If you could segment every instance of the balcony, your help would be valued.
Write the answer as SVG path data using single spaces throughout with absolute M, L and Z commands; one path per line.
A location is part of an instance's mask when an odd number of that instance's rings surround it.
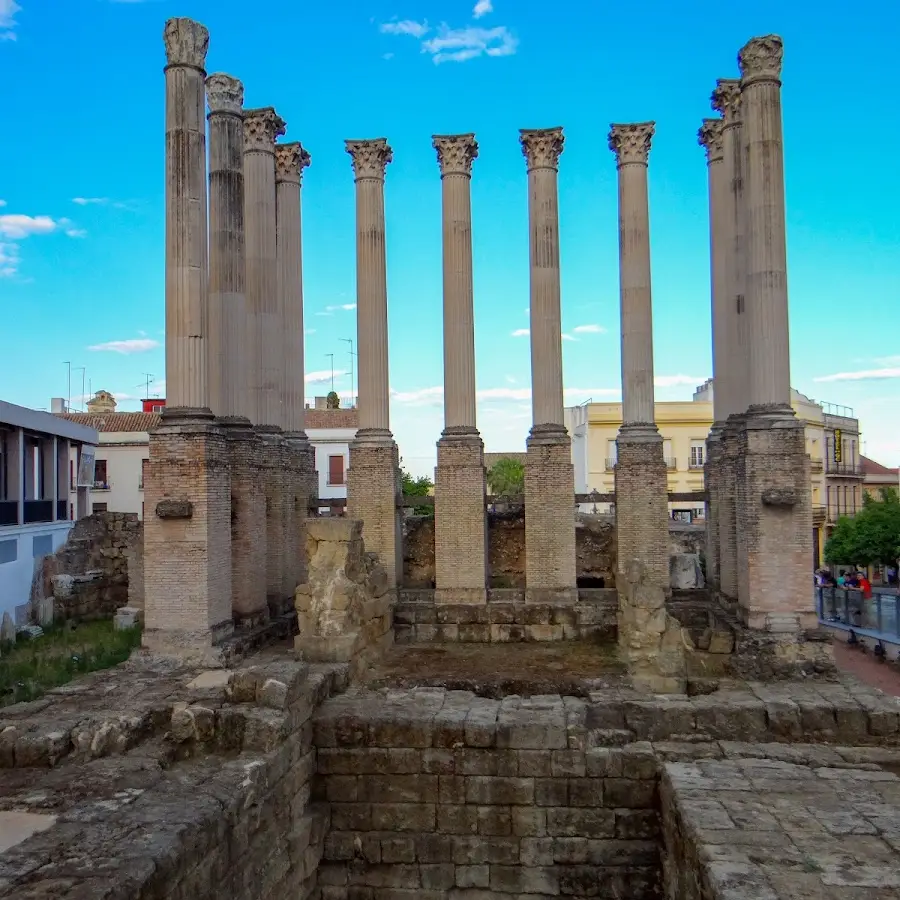
M 92 487 L 92 491 L 107 491 L 111 490 L 109 481 L 94 481 Z
M 617 458 L 606 458 L 605 463 L 606 471 L 613 471 L 615 468 L 617 462 Z
M 812 473 L 822 473 L 824 469 L 824 464 L 822 458 L 811 458 L 810 463 L 810 469 Z
M 689 463 L 689 470 L 699 471 L 703 471 L 705 463 L 701 460 L 691 460 Z
M 665 463 L 667 470 L 677 470 L 677 459 L 672 457 L 665 457 Z
M 854 477 L 863 477 L 861 465 L 857 462 L 836 462 L 832 459 L 828 459 L 825 466 L 826 474 L 831 475 Z
M 827 508 L 823 505 L 813 505 L 812 510 L 813 523 L 820 525 L 825 523 L 827 515 Z

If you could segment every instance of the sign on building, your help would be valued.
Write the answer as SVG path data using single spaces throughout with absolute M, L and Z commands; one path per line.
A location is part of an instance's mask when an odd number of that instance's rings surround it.
M 95 447 L 82 444 L 77 475 L 77 487 L 93 487 L 94 483 L 95 463 Z
M 842 463 L 842 431 L 839 429 L 835 429 L 834 434 L 834 441 L 833 458 L 835 463 Z

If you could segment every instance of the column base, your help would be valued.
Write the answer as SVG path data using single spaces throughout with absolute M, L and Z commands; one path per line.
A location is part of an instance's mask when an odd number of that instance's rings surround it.
M 255 426 L 255 430 L 262 444 L 262 470 L 266 515 L 266 598 L 270 615 L 275 616 L 289 611 L 293 599 L 285 591 L 284 583 L 287 511 L 285 507 L 286 499 L 286 451 L 283 434 L 279 428 L 272 426 Z
M 533 426 L 527 440 L 525 475 L 525 498 L 526 602 L 547 603 L 550 597 L 556 597 L 559 603 L 577 602 L 574 469 L 571 459 L 571 441 L 564 426 L 553 424 Z
M 435 603 L 487 604 L 487 534 L 485 510 L 485 476 L 483 444 L 478 431 L 473 428 L 446 428 L 437 446 L 437 465 L 435 477 Z
M 811 576 L 813 564 L 811 492 L 804 426 L 789 407 L 757 407 L 749 409 L 736 441 L 736 487 L 738 550 L 738 594 L 741 620 L 751 629 L 781 635 L 790 635 L 817 626 L 817 617 L 813 607 Z
M 653 423 L 637 423 L 622 426 L 617 437 L 617 457 L 614 474 L 617 545 L 617 572 L 622 574 L 633 560 L 639 560 L 643 565 L 647 582 L 662 587 L 668 594 L 670 583 L 669 572 L 668 493 L 667 470 L 663 452 L 663 440 Z
M 401 492 L 398 449 L 389 430 L 381 429 L 361 429 L 350 446 L 350 459 L 347 477 L 347 516 L 363 521 L 363 537 L 367 551 L 375 552 L 387 574 L 390 588 L 395 588 L 402 578 L 402 544 L 398 503 Z
M 232 634 L 231 511 L 229 452 L 225 431 L 203 410 L 196 420 L 183 410 L 172 410 L 150 436 L 150 451 L 144 483 L 145 510 L 144 531 L 145 626 L 142 641 L 147 650 L 184 659 L 212 657 L 212 649 Z

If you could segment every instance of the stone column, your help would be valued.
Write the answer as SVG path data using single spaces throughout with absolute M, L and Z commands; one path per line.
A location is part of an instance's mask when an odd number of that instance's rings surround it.
M 563 128 L 520 130 L 520 141 L 527 164 L 530 262 L 530 317 L 533 423 L 527 442 L 525 477 L 526 602 L 570 604 L 577 601 L 575 546 L 574 470 L 571 460 L 571 443 L 564 424 L 560 308 L 560 271 L 557 179 L 559 160 L 564 144 Z
M 288 467 L 286 474 L 286 552 L 283 588 L 286 596 L 292 597 L 297 585 L 306 582 L 306 524 L 311 487 L 316 484 L 314 452 L 305 432 L 304 330 L 302 272 L 301 187 L 303 169 L 311 163 L 310 155 L 299 142 L 275 146 L 276 182 L 278 299 L 282 328 L 284 368 L 282 372 L 281 391 L 282 425 L 285 435 Z
M 210 377 L 214 411 L 226 431 L 231 473 L 231 529 L 232 613 L 241 625 L 254 625 L 266 609 L 265 491 L 262 476 L 262 444 L 250 425 L 248 321 L 245 290 L 245 262 L 242 82 L 226 74 L 216 72 L 206 80 L 209 115 L 210 318 L 211 328 Z
M 285 451 L 281 430 L 281 391 L 283 348 L 282 325 L 279 315 L 276 222 L 275 139 L 285 133 L 285 123 L 272 107 L 244 110 L 244 156 L 246 255 L 246 289 L 249 325 L 251 418 L 261 442 L 261 461 L 266 510 L 265 551 L 266 590 L 269 613 L 280 614 L 288 608 L 284 591 L 285 539 L 285 491 L 284 487 Z M 266 610 L 259 610 L 260 618 L 265 618 Z
M 225 433 L 215 422 L 209 407 L 207 360 L 208 338 L 207 180 L 205 128 L 205 61 L 209 37 L 207 28 L 189 19 L 178 18 L 167 20 L 163 36 L 166 49 L 166 376 L 169 400 L 160 427 L 151 434 L 145 491 L 145 543 L 146 627 L 143 634 L 144 646 L 154 651 L 196 659 L 218 658 L 212 648 L 231 633 L 230 469 Z
M 794 640 L 802 628 L 817 624 L 809 597 L 809 576 L 813 563 L 811 496 L 804 428 L 791 409 L 782 130 L 780 95 L 783 48 L 781 38 L 771 35 L 752 39 L 739 52 L 747 235 L 746 278 L 746 305 L 750 336 L 749 405 L 741 442 L 737 478 L 739 551 L 738 556 L 738 591 L 742 615 L 748 626 Z M 811 650 L 802 642 L 792 646 L 801 654 Z
M 698 133 L 698 142 L 706 151 L 708 170 L 711 284 L 712 357 L 713 369 L 713 425 L 707 438 L 704 471 L 704 482 L 708 497 L 706 505 L 706 579 L 714 586 L 719 585 L 719 514 L 721 498 L 722 427 L 727 416 L 724 412 L 731 387 L 728 335 L 726 330 L 728 297 L 725 261 L 729 222 L 727 216 L 729 186 L 724 161 L 722 119 L 705 119 Z
M 436 603 L 487 603 L 487 535 L 485 513 L 485 476 L 483 444 L 476 426 L 476 412 L 471 205 L 470 187 L 472 163 L 479 153 L 474 134 L 433 136 L 442 178 L 444 385 L 445 427 L 437 447 L 437 464 L 435 482 L 435 539 Z
M 402 564 L 399 511 L 397 506 L 400 493 L 399 455 L 390 430 L 389 413 L 388 333 L 384 198 L 385 167 L 392 160 L 392 151 L 385 138 L 346 141 L 346 148 L 352 159 L 356 186 L 358 377 L 359 430 L 351 446 L 348 476 L 348 512 L 351 517 L 362 520 L 366 547 L 377 553 L 388 575 L 390 587 L 396 586 L 402 578 Z
M 618 173 L 623 424 L 617 439 L 617 460 L 615 469 L 616 519 L 618 550 L 618 575 L 623 577 L 628 566 L 636 559 L 643 563 L 646 581 L 669 590 L 667 473 L 662 439 L 655 424 L 653 366 L 651 275 L 647 173 L 648 159 L 655 122 L 612 124 L 609 136 L 609 147 L 616 154 Z
M 707 528 L 715 526 L 718 533 L 718 586 L 720 599 L 735 610 L 738 599 L 738 539 L 736 493 L 736 471 L 739 453 L 739 437 L 748 403 L 748 331 L 744 292 L 745 220 L 740 105 L 740 84 L 738 79 L 719 79 L 711 98 L 712 109 L 722 114 L 722 169 L 725 186 L 720 234 L 722 234 L 725 301 L 722 305 L 722 339 L 727 349 L 720 357 L 724 361 L 716 371 L 714 386 L 715 419 L 720 424 L 718 445 L 715 451 L 720 459 L 718 497 L 718 510 Z M 724 381 L 724 390 L 720 399 L 719 381 Z

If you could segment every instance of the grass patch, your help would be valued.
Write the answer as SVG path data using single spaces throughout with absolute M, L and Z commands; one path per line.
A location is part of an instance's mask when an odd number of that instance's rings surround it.
M 74 628 L 63 626 L 52 626 L 46 629 L 43 636 L 29 640 L 20 635 L 17 644 L 0 647 L 0 707 L 36 699 L 49 690 L 67 683 L 82 674 L 109 668 L 127 660 L 133 650 L 140 645 L 141 631 L 139 627 L 118 631 L 114 630 L 112 620 L 81 623 Z

